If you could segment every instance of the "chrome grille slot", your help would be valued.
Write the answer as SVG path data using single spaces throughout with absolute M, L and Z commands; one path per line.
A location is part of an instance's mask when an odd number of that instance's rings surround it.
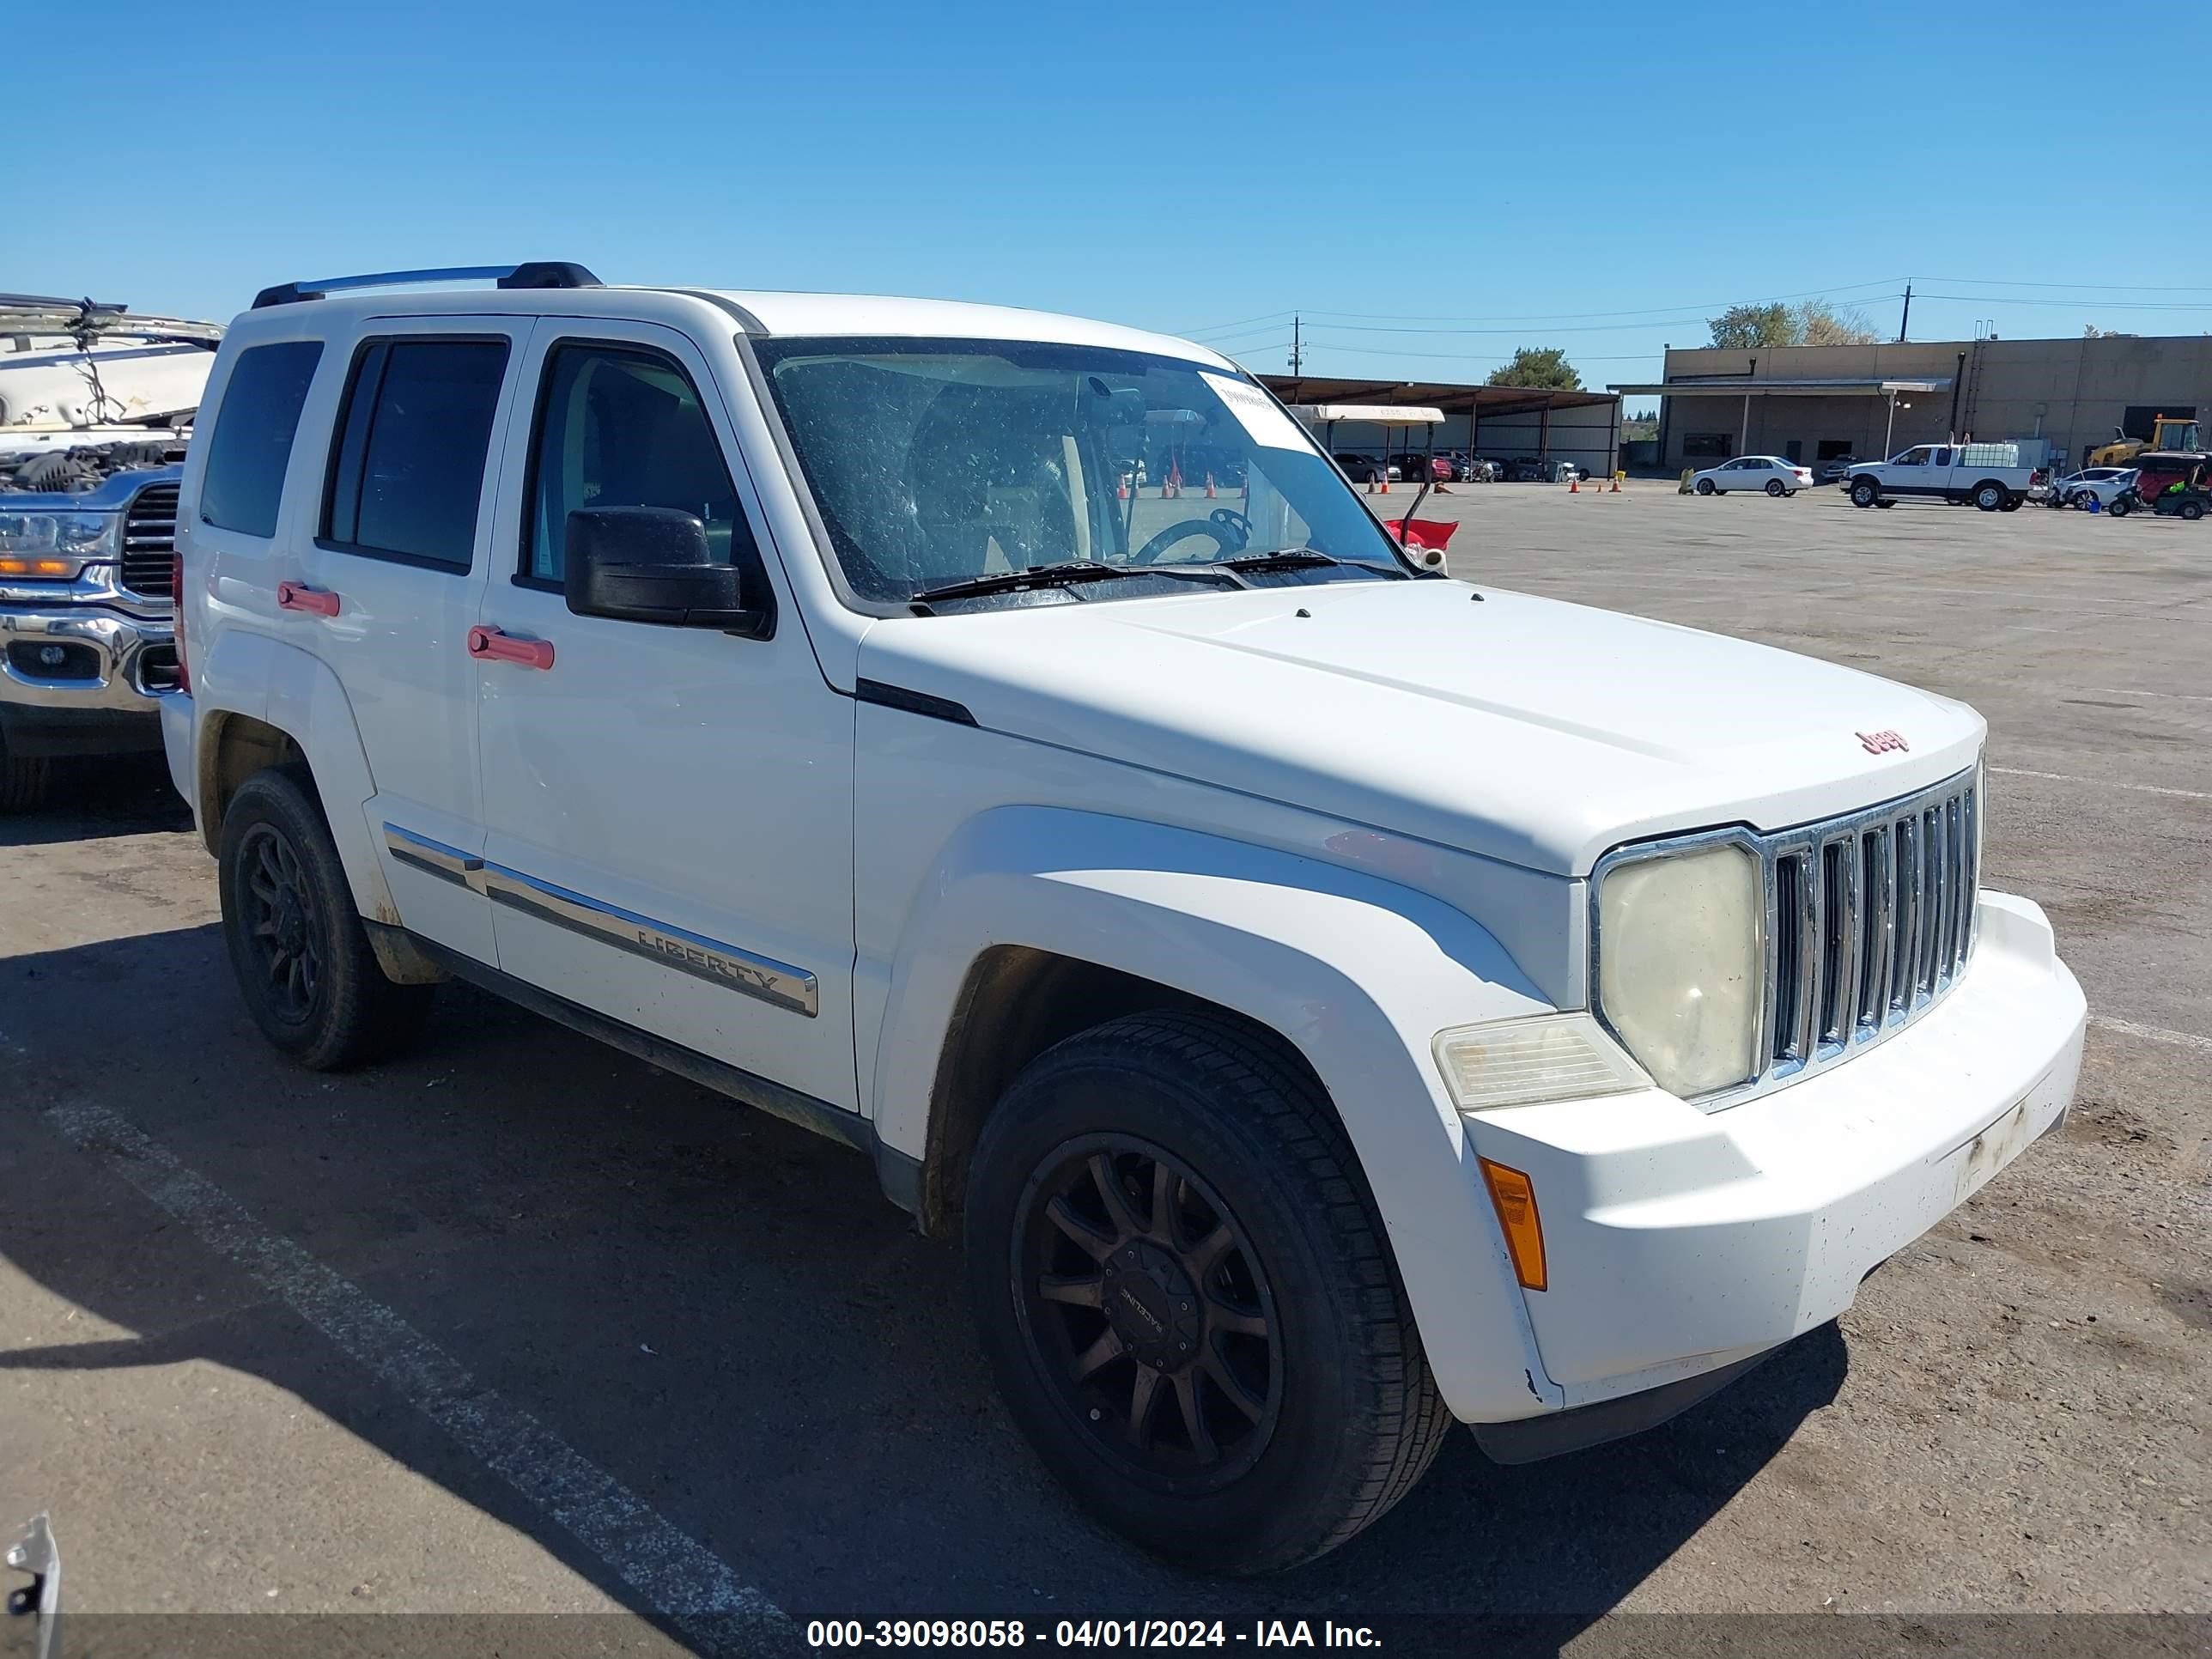
M 124 519 L 120 576 L 121 586 L 134 593 L 150 598 L 173 598 L 172 558 L 173 554 L 179 489 L 175 483 L 149 485 L 132 498 Z
M 1978 769 L 1911 796 L 1840 817 L 1770 835 L 1717 831 L 1759 853 L 1764 871 L 1767 941 L 1759 1076 L 1705 1097 L 1705 1105 L 1731 1104 L 1877 1043 L 1918 1018 L 1958 983 L 1974 948 L 1981 825 Z M 1639 852 L 1629 847 L 1601 860 L 1594 878 L 1601 883 L 1607 861 Z

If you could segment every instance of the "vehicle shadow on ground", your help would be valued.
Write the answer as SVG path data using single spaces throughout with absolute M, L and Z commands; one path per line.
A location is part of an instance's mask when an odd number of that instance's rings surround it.
M 541 1546 L 649 1620 L 660 1616 L 557 1524 L 124 1179 L 107 1153 L 72 1146 L 48 1114 L 89 1105 L 117 1112 L 252 1214 L 390 1310 L 800 1620 L 831 1616 L 1219 1617 L 1228 1620 L 1421 1613 L 1501 1616 L 1486 1650 L 1547 1653 L 1614 1606 L 1690 1538 L 1839 1389 L 1847 1360 L 1836 1328 L 1821 1328 L 1689 1414 L 1640 1438 L 1522 1468 L 1494 1467 L 1456 1432 L 1424 1485 L 1380 1524 L 1320 1563 L 1256 1584 L 1195 1578 L 1157 1564 L 1084 1521 L 1010 1428 L 974 1347 L 953 1249 L 917 1238 L 858 1157 L 471 991 L 450 987 L 424 1048 L 378 1070 L 331 1079 L 285 1066 L 249 1027 L 213 925 L 0 962 L 0 994 L 25 1053 L 0 1149 L 0 1253 L 52 1292 L 137 1334 L 116 1340 L 0 1349 L 0 1372 L 152 1366 L 201 1359 L 262 1378 Z M 127 985 L 134 1042 L 94 1054 L 71 1037 L 112 1016 Z M 440 1604 L 436 1584 L 380 1585 L 388 1606 Z M 199 1454 L 205 1468 L 250 1467 L 252 1449 L 211 1445 Z
M 39 812 L 16 817 L 0 817 L 0 849 L 190 829 L 191 811 L 171 787 L 162 759 L 151 755 L 55 762 L 50 804 Z

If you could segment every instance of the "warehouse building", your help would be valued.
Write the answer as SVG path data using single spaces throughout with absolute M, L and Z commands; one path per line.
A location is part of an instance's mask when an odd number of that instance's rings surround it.
M 1609 475 L 1616 467 L 1620 445 L 1620 400 L 1618 392 L 1560 391 L 1466 384 L 1263 374 L 1257 377 L 1286 403 L 1294 405 L 1380 405 L 1429 407 L 1443 411 L 1446 421 L 1433 432 L 1434 449 L 1464 451 L 1485 459 L 1571 462 L 1591 476 Z M 1326 435 L 1334 452 L 1377 454 L 1424 450 L 1429 434 L 1345 421 Z
M 1617 395 L 1662 398 L 1659 454 L 1668 470 L 1704 466 L 1742 453 L 1773 453 L 1808 465 L 1843 457 L 1883 458 L 1913 444 L 1958 440 L 2046 441 L 2051 459 L 2070 467 L 2119 432 L 2148 440 L 2156 415 L 2188 418 L 2212 413 L 2212 336 L 1908 342 L 1862 346 L 1667 349 L 1662 381 L 1614 386 Z

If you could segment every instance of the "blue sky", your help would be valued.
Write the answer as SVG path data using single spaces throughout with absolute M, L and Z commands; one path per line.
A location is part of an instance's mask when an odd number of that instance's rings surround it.
M 2212 331 L 2212 215 L 2159 210 L 2149 181 L 2180 182 L 2160 151 L 2202 149 L 2191 97 L 2116 46 L 2084 57 L 2079 5 L 1855 5 L 1838 12 L 1766 5 L 1378 6 L 1234 3 L 660 4 L 443 5 L 406 0 L 343 10 L 219 2 L 204 9 L 112 3 L 57 41 L 51 70 L 15 79 L 11 131 L 33 136 L 0 250 L 0 289 L 122 300 L 143 311 L 228 318 L 264 283 L 346 271 L 544 257 L 580 259 L 607 280 L 908 292 L 1066 310 L 1211 338 L 1259 371 L 1284 368 L 1292 310 L 1308 317 L 1308 373 L 1474 379 L 1521 344 L 1563 345 L 1590 383 L 1656 376 L 1661 346 L 1702 341 L 1705 318 L 1730 301 L 1826 292 L 1894 334 L 1903 279 L 1915 281 L 1914 337 L 2078 335 L 2086 322 L 2143 334 Z M 2200 8 L 2161 14 L 2162 59 L 2205 61 L 2212 30 Z M 82 31 L 112 24 L 129 50 L 91 48 Z

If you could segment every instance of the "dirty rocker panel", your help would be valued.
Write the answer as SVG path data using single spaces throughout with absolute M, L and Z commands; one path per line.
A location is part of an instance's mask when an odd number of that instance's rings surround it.
M 491 901 L 565 927 L 732 990 L 812 1018 L 819 1013 L 817 978 L 811 972 L 594 899 L 480 858 L 387 823 L 383 825 L 386 849 L 397 861 L 475 890 Z

